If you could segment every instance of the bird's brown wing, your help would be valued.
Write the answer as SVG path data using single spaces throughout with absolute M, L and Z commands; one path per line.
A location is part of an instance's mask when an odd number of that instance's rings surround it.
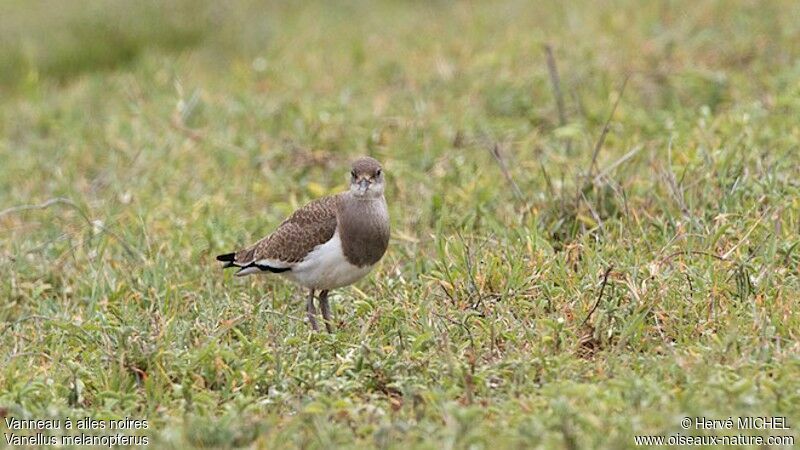
M 233 263 L 237 266 L 246 266 L 258 261 L 267 260 L 279 263 L 286 267 L 303 260 L 307 254 L 317 246 L 326 242 L 333 237 L 337 225 L 336 212 L 340 196 L 336 195 L 321 198 L 312 202 L 297 210 L 288 218 L 271 234 L 251 246 L 236 252 Z

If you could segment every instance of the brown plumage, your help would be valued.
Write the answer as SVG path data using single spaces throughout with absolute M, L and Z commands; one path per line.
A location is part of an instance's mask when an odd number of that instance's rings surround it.
M 315 308 L 313 302 L 315 290 L 320 290 L 319 300 L 326 326 L 330 332 L 330 308 L 328 304 L 328 290 L 354 283 L 366 275 L 383 256 L 388 246 L 390 235 L 388 210 L 384 195 L 384 178 L 380 164 L 372 158 L 362 156 L 352 164 L 350 191 L 345 192 L 313 201 L 299 209 L 277 227 L 274 232 L 252 245 L 236 252 L 217 256 L 217 260 L 224 262 L 224 267 L 239 267 L 238 276 L 269 272 L 278 273 L 303 286 L 310 289 L 307 310 L 309 322 L 316 329 Z
M 235 265 L 243 266 L 261 260 L 268 259 L 286 263 L 294 263 L 300 261 L 317 246 L 330 240 L 334 233 L 337 225 L 336 212 L 340 195 L 334 195 L 313 201 L 296 211 L 282 223 L 278 227 L 274 232 L 251 246 L 236 252 L 234 261 Z

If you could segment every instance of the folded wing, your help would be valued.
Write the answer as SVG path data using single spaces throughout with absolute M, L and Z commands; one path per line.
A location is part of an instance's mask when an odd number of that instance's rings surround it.
M 338 195 L 318 199 L 297 210 L 278 227 L 273 233 L 250 246 L 236 252 L 217 256 L 217 260 L 225 263 L 222 268 L 233 267 L 238 267 L 237 277 L 254 273 L 265 272 L 281 273 L 291 270 L 293 266 L 301 261 L 316 247 L 330 240 L 336 231 L 337 222 L 336 215 L 339 199 Z

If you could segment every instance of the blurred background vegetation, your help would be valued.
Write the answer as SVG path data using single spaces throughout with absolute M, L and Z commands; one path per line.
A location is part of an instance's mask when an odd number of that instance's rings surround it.
M 800 364 L 800 252 L 800 127 L 800 3 L 793 1 L 664 1 L 328 2 L 52 0 L 0 2 L 0 349 L 0 417 L 148 417 L 155 446 L 161 447 L 568 448 L 632 448 L 634 434 L 673 434 L 684 416 L 784 415 L 797 436 Z M 212 256 L 260 238 L 303 202 L 343 189 L 351 158 L 370 154 L 386 164 L 393 231 L 390 252 L 369 280 L 334 295 L 335 335 L 313 335 L 302 321 L 302 296 L 288 284 L 263 278 L 239 280 L 220 273 Z

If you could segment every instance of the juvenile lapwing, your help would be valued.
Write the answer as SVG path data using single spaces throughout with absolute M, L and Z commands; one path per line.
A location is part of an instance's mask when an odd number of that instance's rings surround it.
M 352 284 L 366 276 L 387 250 L 390 234 L 389 218 L 384 192 L 384 176 L 380 163 L 371 157 L 361 157 L 353 163 L 348 191 L 315 200 L 297 210 L 272 233 L 254 244 L 236 252 L 217 256 L 217 260 L 225 263 L 223 268 L 234 267 L 240 268 L 234 275 L 241 276 L 259 273 L 277 273 L 310 290 L 306 305 L 308 321 L 314 330 L 318 330 L 314 301 L 315 291 L 319 291 L 319 304 L 327 330 L 331 333 L 331 317 L 328 295 L 330 290 Z

